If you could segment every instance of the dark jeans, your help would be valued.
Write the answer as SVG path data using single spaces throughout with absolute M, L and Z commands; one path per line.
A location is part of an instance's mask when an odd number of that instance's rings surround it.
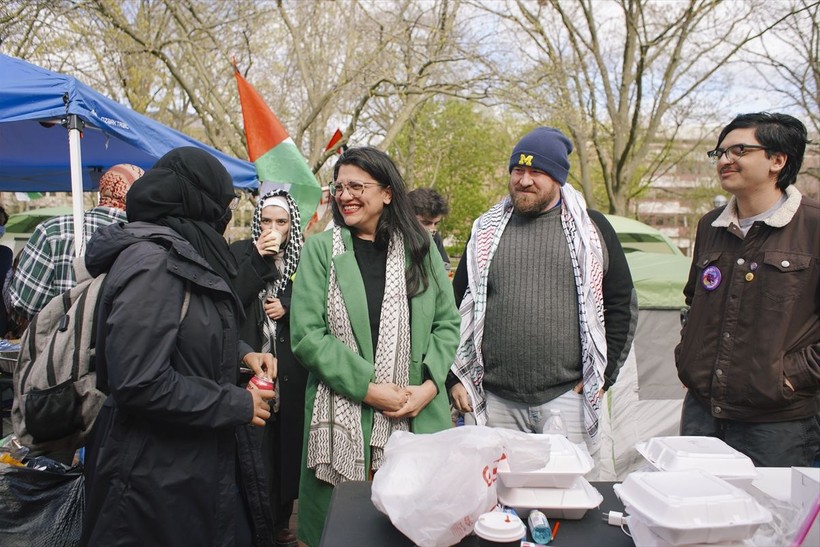
M 813 465 L 815 458 L 820 450 L 820 419 L 816 416 L 794 421 L 760 423 L 713 418 L 709 408 L 697 400 L 691 393 L 687 393 L 683 402 L 680 429 L 680 434 L 686 436 L 710 436 L 719 438 L 735 449 L 749 456 L 756 467 L 789 467 L 794 466 L 809 467 Z

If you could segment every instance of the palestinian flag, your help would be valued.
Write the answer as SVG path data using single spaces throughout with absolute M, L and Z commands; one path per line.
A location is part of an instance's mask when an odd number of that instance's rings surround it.
M 326 152 L 332 149 L 337 143 L 341 141 L 343 135 L 340 129 L 337 128 L 324 150 Z M 343 153 L 341 147 L 338 151 L 339 154 Z
M 285 188 L 296 201 L 303 222 L 312 217 L 322 195 L 322 190 L 305 159 L 281 123 L 255 89 L 239 72 L 234 63 L 234 74 L 237 82 L 250 161 L 254 163 L 260 183 L 267 188 Z

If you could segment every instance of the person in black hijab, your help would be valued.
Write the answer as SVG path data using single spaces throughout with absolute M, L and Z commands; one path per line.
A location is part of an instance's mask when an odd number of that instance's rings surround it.
M 176 148 L 164 156 L 132 187 L 128 196 L 127 217 L 129 222 L 142 221 L 169 227 L 186 239 L 220 276 L 232 287 L 231 279 L 237 275 L 237 264 L 223 236 L 225 230 L 232 217 L 232 209 L 238 200 L 234 192 L 230 175 L 221 163 L 214 157 L 201 149 L 193 147 Z
M 275 362 L 271 354 L 254 353 L 238 336 L 237 323 L 243 312 L 233 282 L 238 268 L 222 235 L 229 221 L 234 195 L 230 176 L 217 159 L 198 148 L 177 148 L 164 156 L 132 186 L 128 196 L 128 224 L 116 224 L 98 230 L 87 244 L 86 267 L 93 276 L 108 271 L 98 306 L 97 355 L 98 387 L 109 394 L 95 423 L 87 464 L 88 498 L 82 545 L 270 545 L 272 523 L 256 460 L 260 458 L 245 425 L 264 426 L 273 392 L 238 387 L 240 359 L 256 372 L 276 376 Z

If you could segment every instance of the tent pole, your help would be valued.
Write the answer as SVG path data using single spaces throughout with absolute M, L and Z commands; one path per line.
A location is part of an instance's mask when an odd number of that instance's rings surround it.
M 84 214 L 81 147 L 80 140 L 84 124 L 77 114 L 69 114 L 66 121 L 68 131 L 69 145 L 72 199 L 75 249 L 75 256 L 80 257 L 84 254 L 85 241 L 83 236 L 84 228 Z

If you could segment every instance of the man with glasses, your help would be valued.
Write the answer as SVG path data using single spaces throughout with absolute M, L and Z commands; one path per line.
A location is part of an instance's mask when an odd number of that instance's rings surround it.
M 72 265 L 75 253 L 73 215 L 63 215 L 46 220 L 37 226 L 21 253 L 19 262 L 9 288 L 10 302 L 14 309 L 29 320 L 54 297 L 76 286 L 75 274 Z M 125 211 L 126 194 L 133 183 L 143 175 L 143 169 L 133 164 L 119 164 L 112 167 L 102 175 L 99 184 L 99 204 L 84 213 L 84 246 L 98 228 L 117 222 L 127 222 Z
M 733 195 L 727 204 L 706 214 L 699 223 L 690 274 L 684 292 L 689 309 L 676 352 L 677 375 L 688 389 L 682 408 L 681 435 L 716 436 L 751 458 L 756 466 L 811 466 L 820 448 L 820 314 L 820 211 L 818 202 L 803 195 L 793 186 L 801 166 L 807 140 L 806 127 L 789 114 L 765 113 L 742 114 L 721 130 L 716 148 L 707 154 L 714 161 L 722 188 Z

